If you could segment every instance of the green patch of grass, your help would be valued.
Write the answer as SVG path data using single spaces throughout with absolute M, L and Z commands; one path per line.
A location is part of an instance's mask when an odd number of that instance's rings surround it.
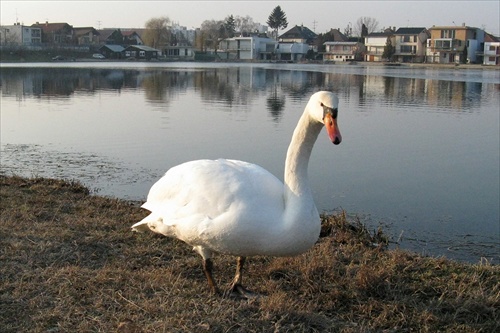
M 322 231 L 320 239 L 311 250 L 301 256 L 286 258 L 255 257 L 248 259 L 244 276 L 245 285 L 262 295 L 258 299 L 247 301 L 211 295 L 201 268 L 201 259 L 185 243 L 150 233 L 137 234 L 130 231 L 130 226 L 148 214 L 134 203 L 91 195 L 87 189 L 76 182 L 36 178 L 32 179 L 0 176 L 0 326 L 3 332 L 378 332 L 494 332 L 500 330 L 500 267 L 486 263 L 474 265 L 454 262 L 441 258 L 431 258 L 400 250 L 386 250 L 387 240 L 381 231 L 371 235 L 358 221 L 347 218 L 345 214 L 322 216 Z M 222 255 L 214 258 L 214 276 L 220 287 L 229 286 L 235 271 L 235 258 Z

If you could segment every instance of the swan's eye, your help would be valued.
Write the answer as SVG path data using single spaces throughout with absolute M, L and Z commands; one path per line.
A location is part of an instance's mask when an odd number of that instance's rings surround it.
M 332 110 L 332 118 L 335 119 L 337 118 L 338 114 L 338 110 L 339 109 L 335 108 L 330 110 Z

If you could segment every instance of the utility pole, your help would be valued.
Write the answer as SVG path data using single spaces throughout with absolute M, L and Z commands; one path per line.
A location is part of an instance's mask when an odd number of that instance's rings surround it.
M 316 32 L 316 23 L 318 23 L 315 19 L 313 22 L 313 32 Z

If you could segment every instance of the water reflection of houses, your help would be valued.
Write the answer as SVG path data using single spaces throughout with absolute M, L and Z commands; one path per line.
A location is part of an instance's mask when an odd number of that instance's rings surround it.
M 398 105 L 405 105 L 409 110 L 418 111 L 425 111 L 424 105 L 430 105 L 434 106 L 438 109 L 455 110 L 458 112 L 468 111 L 472 110 L 474 105 L 480 103 L 480 98 L 482 91 L 482 83 L 474 82 L 434 80 L 417 78 L 409 78 L 378 76 L 363 76 L 364 93 L 359 102 L 362 105 L 367 105 L 384 100 L 389 108 L 392 103 Z
M 336 91 L 346 102 L 355 107 L 361 106 L 360 110 L 370 110 L 367 106 L 383 102 L 389 110 L 392 103 L 406 106 L 417 111 L 424 111 L 421 105 L 441 106 L 447 110 L 471 110 L 481 99 L 483 84 L 479 82 L 444 80 L 404 77 L 393 77 L 374 75 L 356 75 L 297 70 L 285 68 L 279 69 L 249 66 L 231 66 L 206 69 L 201 71 L 185 69 L 153 69 L 145 70 L 90 68 L 6 68 L 2 69 L 1 88 L 3 96 L 15 96 L 20 99 L 32 95 L 42 98 L 67 97 L 78 91 L 92 94 L 102 90 L 140 89 L 144 91 L 147 100 L 156 103 L 168 102 L 171 97 L 192 87 L 200 94 L 202 100 L 215 101 L 229 105 L 249 105 L 256 95 L 265 94 L 269 98 L 267 106 L 274 119 L 278 119 L 284 94 L 290 101 L 301 101 L 313 91 L 324 89 Z
M 6 68 L 2 69 L 1 86 L 3 96 L 15 96 L 21 99 L 26 96 L 49 97 L 66 97 L 71 95 L 77 91 L 83 91 L 89 93 L 93 93 L 99 90 L 119 90 L 125 87 L 134 88 L 139 87 L 143 79 L 139 71 L 128 71 L 116 69 L 72 69 L 70 70 L 62 68 Z

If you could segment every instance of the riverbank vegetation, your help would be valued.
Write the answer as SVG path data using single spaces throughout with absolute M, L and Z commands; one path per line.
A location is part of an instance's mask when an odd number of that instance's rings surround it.
M 179 241 L 150 233 L 138 234 L 130 231 L 130 226 L 148 214 L 135 203 L 92 195 L 87 188 L 76 182 L 49 179 L 0 176 L 0 326 L 3 332 L 377 332 L 492 332 L 500 330 L 500 267 L 486 262 L 474 264 L 457 263 L 443 258 L 430 258 L 400 250 L 388 250 L 383 232 L 370 233 L 357 221 L 342 214 L 322 217 L 323 226 L 320 240 L 311 250 L 301 256 L 290 258 L 249 258 L 244 277 L 245 285 L 262 296 L 256 299 L 246 300 L 211 295 L 201 268 L 201 259 L 186 245 Z M 229 285 L 234 274 L 235 261 L 233 257 L 221 255 L 215 258 L 215 279 L 221 287 Z

